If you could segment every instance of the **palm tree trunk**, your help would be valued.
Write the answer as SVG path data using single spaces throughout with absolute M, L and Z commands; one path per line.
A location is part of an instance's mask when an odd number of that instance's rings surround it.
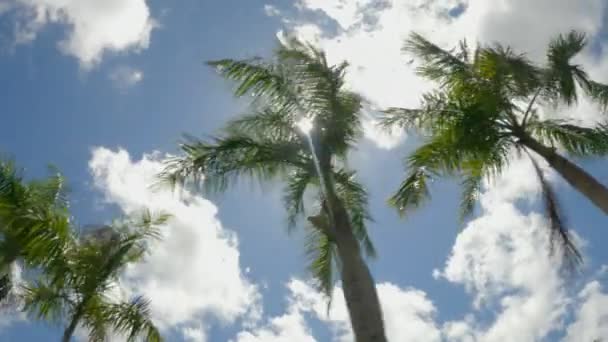
M 331 204 L 335 230 L 334 236 L 341 263 L 341 277 L 344 297 L 349 312 L 352 328 L 357 342 L 386 342 L 382 312 L 374 281 L 368 268 L 362 256 L 359 244 L 353 234 L 348 214 L 340 200 L 335 197 Z
M 72 317 L 70 323 L 66 328 L 64 331 L 63 337 L 62 338 L 62 342 L 70 342 L 73 335 L 82 315 L 82 309 L 83 305 L 81 305 L 76 311 L 74 315 Z
M 555 152 L 555 149 L 545 146 L 529 136 L 523 136 L 520 141 L 525 146 L 534 151 L 545 159 L 553 169 L 559 173 L 569 184 L 586 197 L 597 207 L 602 210 L 605 214 L 608 214 L 608 188 L 599 182 L 592 176 L 581 168 L 572 162 Z
M 64 330 L 63 338 L 62 336 L 62 342 L 70 342 L 71 339 L 74 333 L 75 329 L 77 325 L 77 320 L 73 320 L 69 323 L 71 324 Z

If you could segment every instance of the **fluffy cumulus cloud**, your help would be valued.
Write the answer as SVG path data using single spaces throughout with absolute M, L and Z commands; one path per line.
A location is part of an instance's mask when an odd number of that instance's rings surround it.
M 76 57 L 83 68 L 90 68 L 100 61 L 106 52 L 119 52 L 136 51 L 147 48 L 149 44 L 151 31 L 155 27 L 155 23 L 150 14 L 150 10 L 145 0 L 106 0 L 102 1 L 92 0 L 10 0 L 3 12 L 8 15 L 13 14 L 15 19 L 16 43 L 27 43 L 35 39 L 39 31 L 43 29 L 50 24 L 65 24 L 68 28 L 67 37 L 58 43 L 58 47 L 63 53 Z
M 437 277 L 462 285 L 473 296 L 475 312 L 466 320 L 445 323 L 445 332 L 449 339 L 466 341 L 474 336 L 477 341 L 538 341 L 552 331 L 560 329 L 569 301 L 564 282 L 559 271 L 561 255 L 557 253 L 550 253 L 550 236 L 547 224 L 543 217 L 536 213 L 524 213 L 514 205 L 519 200 L 534 198 L 538 191 L 538 186 L 533 177 L 520 177 L 535 174 L 528 160 L 516 160 L 506 173 L 481 196 L 481 216 L 470 222 L 457 239 L 444 269 L 435 273 Z M 496 313 L 495 318 L 490 324 L 480 325 L 470 318 L 479 316 L 485 309 Z
M 568 0 L 540 0 L 531 2 L 523 0 L 491 1 L 479 0 L 298 0 L 299 15 L 283 18 L 287 30 L 303 39 L 315 42 L 326 51 L 330 60 L 334 62 L 348 60 L 351 65 L 347 78 L 348 84 L 379 107 L 414 107 L 419 103 L 420 95 L 431 87 L 428 82 L 417 77 L 414 72 L 415 62 L 401 51 L 404 40 L 410 32 L 416 31 L 445 48 L 454 46 L 458 40 L 466 38 L 469 43 L 480 42 L 488 43 L 498 41 L 528 53 L 530 57 L 537 61 L 542 58 L 549 39 L 560 33 L 573 29 L 584 31 L 595 37 L 601 32 L 606 2 L 602 0 L 584 0 L 575 2 Z M 582 61 L 593 74 L 607 70 L 608 64 L 605 59 L 588 53 Z M 396 143 L 386 144 L 386 138 L 375 131 L 372 120 L 366 129 L 366 136 L 385 148 L 393 147 Z M 309 13 L 321 14 L 310 17 Z M 280 37 L 286 33 L 281 30 Z M 604 78 L 608 76 L 604 71 Z
M 581 336 L 602 336 L 608 325 L 604 324 L 606 294 L 602 293 L 598 283 L 594 281 L 574 297 L 568 292 L 566 282 L 560 275 L 561 254 L 551 252 L 547 223 L 540 214 L 522 211 L 515 203 L 530 202 L 539 192 L 538 185 L 532 177 L 523 177 L 525 181 L 517 181 L 524 175 L 534 174 L 531 163 L 526 160 L 516 159 L 515 163 L 480 196 L 481 212 L 478 218 L 470 222 L 458 237 L 443 269 L 434 271 L 438 281 L 447 281 L 463 287 L 473 298 L 471 311 L 458 320 L 439 322 L 436 317 L 439 310 L 423 290 L 404 288 L 388 283 L 379 283 L 377 288 L 384 313 L 388 339 L 396 341 L 480 341 L 487 342 L 510 341 L 537 341 L 547 337 L 551 333 L 564 333 L 564 323 L 573 305 L 577 307 L 576 321 L 569 326 L 567 333 L 571 341 L 580 340 Z M 352 341 L 346 308 L 340 288 L 336 287 L 332 306 L 327 315 L 325 299 L 305 282 L 293 280 L 287 284 L 290 293 L 285 314 L 269 319 L 265 324 L 237 335 L 235 342 L 274 341 L 314 341 L 308 317 L 312 317 L 328 325 L 334 333 L 334 341 Z
M 155 181 L 155 176 L 163 167 L 156 155 L 145 155 L 139 160 L 132 160 L 125 150 L 114 151 L 103 148 L 95 148 L 89 164 L 96 186 L 103 192 L 106 202 L 115 204 L 127 214 L 144 207 L 154 211 L 164 211 L 172 215 L 172 220 L 162 229 L 163 239 L 151 247 L 152 252 L 145 262 L 129 268 L 123 283 L 127 289 L 137 293 L 142 293 L 151 299 L 151 308 L 156 321 L 162 329 L 181 329 L 185 339 L 202 342 L 206 334 L 200 322 L 206 323 L 205 327 L 213 323 L 228 324 L 244 316 L 257 315 L 258 291 L 244 276 L 239 261 L 238 241 L 234 233 L 222 227 L 216 216 L 217 208 L 204 198 L 184 192 L 180 197 L 168 189 L 150 187 Z
M 608 338 L 608 295 L 603 291 L 602 286 L 598 281 L 592 281 L 586 285 L 584 289 L 579 293 L 579 298 L 582 302 L 577 310 L 575 320 L 568 328 L 565 340 L 569 342 L 582 341 L 602 341 L 602 339 Z
M 333 294 L 334 298 L 331 308 L 327 312 L 327 303 L 326 298 L 305 282 L 293 278 L 287 285 L 289 292 L 287 309 L 284 315 L 270 318 L 266 324 L 248 331 L 240 332 L 232 342 L 285 342 L 289 341 L 306 342 L 318 341 L 312 336 L 306 317 L 311 316 L 329 326 L 333 332 L 334 341 L 346 342 L 353 340 L 345 304 L 340 287 L 336 287 Z M 435 307 L 422 291 L 410 289 L 402 289 L 391 283 L 382 283 L 377 286 L 380 299 L 383 307 L 388 338 L 392 341 L 410 341 L 431 342 L 440 340 L 440 332 L 434 322 Z

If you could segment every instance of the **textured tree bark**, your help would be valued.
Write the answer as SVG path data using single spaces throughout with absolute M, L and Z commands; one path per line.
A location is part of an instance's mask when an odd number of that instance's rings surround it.
M 321 185 L 326 201 L 329 219 L 329 234 L 334 240 L 337 248 L 341 266 L 341 276 L 343 293 L 349 314 L 351 324 L 356 342 L 387 342 L 385 332 L 382 312 L 376 287 L 370 271 L 362 256 L 359 244 L 353 233 L 349 215 L 342 201 L 336 194 L 333 180 L 331 176 L 331 154 L 322 146 L 313 147 L 313 154 L 317 150 L 320 170 L 322 174 Z
M 608 188 L 599 182 L 592 176 L 577 165 L 560 155 L 552 148 L 545 146 L 531 137 L 525 136 L 520 138 L 522 144 L 534 151 L 545 159 L 553 169 L 559 173 L 569 184 L 586 197 L 597 207 L 602 210 L 605 214 L 608 214 Z
M 331 207 L 333 212 L 335 241 L 341 262 L 341 275 L 344 298 L 347 306 L 356 342 L 386 342 L 382 311 L 376 289 L 375 283 L 367 266 L 362 256 L 359 244 L 353 234 L 348 214 L 339 199 L 334 197 Z

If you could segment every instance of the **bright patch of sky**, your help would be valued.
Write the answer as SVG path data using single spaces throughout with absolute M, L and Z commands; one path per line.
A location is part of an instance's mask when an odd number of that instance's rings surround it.
M 369 229 L 379 251 L 379 260 L 370 261 L 383 307 L 390 341 L 590 341 L 608 336 L 605 266 L 608 256 L 602 242 L 608 239 L 604 216 L 553 174 L 549 177 L 557 186 L 572 227 L 585 253 L 585 269 L 573 279 L 556 269 L 561 254 L 550 254 L 547 224 L 537 209 L 538 188 L 530 162 L 516 158 L 499 180 L 486 185 L 474 218 L 461 227 L 457 222 L 458 185 L 452 181 L 433 183 L 434 201 L 407 220 L 401 220 L 384 202 L 403 177 L 402 158 L 416 143 L 416 139 L 400 131 L 383 134 L 374 124 L 376 109 L 394 106 L 414 107 L 431 84 L 415 76 L 413 61 L 399 50 L 405 37 L 413 29 L 446 48 L 465 37 L 470 43 L 502 41 L 540 61 L 549 38 L 573 28 L 587 32 L 595 44 L 579 60 L 594 78 L 608 82 L 605 33 L 606 2 L 602 0 L 509 0 L 498 2 L 482 0 L 299 0 L 292 6 L 286 2 L 244 1 L 203 2 L 192 0 L 173 2 L 135 0 L 89 1 L 14 0 L 0 2 L 2 47 L 0 71 L 8 81 L 0 97 L 6 113 L 0 131 L 0 151 L 12 155 L 37 176 L 48 161 L 63 169 L 72 185 L 73 210 L 78 223 L 106 221 L 144 206 L 173 213 L 174 217 L 163 229 L 163 237 L 145 263 L 131 267 L 121 281 L 125 291 L 141 291 L 151 299 L 154 319 L 171 341 L 351 341 L 345 305 L 338 285 L 328 316 L 325 299 L 310 286 L 306 271 L 302 231 L 287 235 L 279 185 L 271 184 L 262 189 L 241 185 L 223 196 L 207 198 L 195 193 L 176 194 L 166 189 L 149 188 L 164 156 L 174 153 L 181 133 L 209 136 L 228 118 L 243 112 L 243 104 L 232 100 L 229 87 L 201 62 L 222 57 L 268 56 L 276 41 L 291 33 L 324 47 L 331 62 L 349 60 L 348 86 L 368 98 L 364 119 L 365 138 L 350 161 L 372 196 L 371 208 L 376 220 Z M 0 317 L 0 340 L 53 340 L 60 330 L 10 315 Z M 597 108 L 585 102 L 573 110 L 546 110 L 542 115 L 575 116 L 588 124 L 604 117 Z M 603 182 L 608 183 L 605 160 L 576 160 Z

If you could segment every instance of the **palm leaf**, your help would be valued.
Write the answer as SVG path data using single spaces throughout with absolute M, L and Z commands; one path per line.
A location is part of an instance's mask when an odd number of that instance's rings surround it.
M 335 280 L 335 272 L 337 255 L 335 244 L 324 231 L 315 227 L 310 227 L 306 244 L 306 254 L 309 260 L 309 270 L 316 281 L 319 290 L 331 301 L 331 296 Z
M 552 187 L 546 179 L 543 171 L 535 160 L 530 155 L 530 158 L 541 186 L 541 190 L 545 209 L 545 214 L 549 222 L 551 240 L 551 250 L 553 250 L 554 243 L 557 242 L 564 256 L 564 260 L 571 266 L 579 265 L 583 259 L 581 254 L 564 222 L 557 197 Z
M 600 124 L 593 128 L 589 128 L 572 125 L 563 120 L 545 120 L 541 121 L 535 121 L 530 123 L 529 128 L 541 141 L 552 146 L 558 145 L 563 147 L 567 152 L 577 156 L 594 155 L 604 155 L 608 153 L 608 125 L 604 124 Z
M 445 50 L 432 43 L 419 34 L 412 33 L 402 49 L 405 52 L 410 53 L 419 58 L 423 61 L 422 65 L 417 68 L 417 73 L 421 76 L 430 80 L 439 82 L 442 86 L 453 87 L 458 86 L 470 80 L 471 74 L 469 71 L 469 66 L 463 58 L 459 58 L 450 51 Z
M 198 183 L 204 178 L 203 184 L 206 191 L 215 192 L 222 192 L 237 179 L 242 176 L 250 176 L 261 181 L 265 181 L 279 175 L 283 175 L 291 168 L 309 165 L 309 156 L 302 153 L 303 147 L 300 142 L 287 142 L 267 140 L 259 140 L 243 135 L 231 135 L 224 138 L 216 138 L 211 144 L 195 139 L 181 145 L 184 155 L 167 161 L 166 168 L 160 176 L 161 180 L 172 185 L 186 184 L 191 179 Z
M 416 169 L 411 169 L 405 179 L 400 185 L 397 191 L 389 200 L 389 204 L 396 208 L 402 217 L 410 209 L 415 209 L 419 207 L 430 198 L 430 194 L 428 186 L 429 177 L 423 168 L 418 168 Z
M 374 220 L 368 210 L 368 196 L 367 192 L 362 185 L 357 182 L 354 177 L 355 173 L 341 169 L 334 172 L 333 177 L 336 187 L 336 194 L 341 200 L 346 209 L 350 219 L 353 233 L 368 257 L 375 257 L 377 253 L 373 244 L 367 232 L 366 222 Z
M 318 186 L 318 177 L 313 166 L 306 168 L 299 168 L 293 171 L 288 177 L 286 181 L 287 183 L 284 192 L 283 200 L 288 214 L 288 229 L 293 229 L 296 225 L 298 217 L 304 213 L 304 195 L 308 186 L 315 181 Z
M 111 325 L 115 331 L 127 336 L 127 341 L 134 341 L 141 336 L 145 341 L 154 342 L 158 342 L 162 341 L 160 333 L 153 323 L 151 318 L 148 300 L 140 296 L 135 298 L 130 302 L 121 303 L 108 305 L 104 313 L 105 318 Z
M 547 76 L 549 83 L 549 91 L 554 94 L 552 97 L 563 100 L 568 106 L 577 102 L 578 98 L 576 87 L 577 82 L 584 90 L 590 87 L 589 80 L 585 72 L 577 65 L 571 64 L 572 58 L 582 51 L 587 44 L 587 40 L 585 34 L 577 31 L 571 31 L 567 34 L 558 36 L 550 42 L 547 54 L 548 65 Z

